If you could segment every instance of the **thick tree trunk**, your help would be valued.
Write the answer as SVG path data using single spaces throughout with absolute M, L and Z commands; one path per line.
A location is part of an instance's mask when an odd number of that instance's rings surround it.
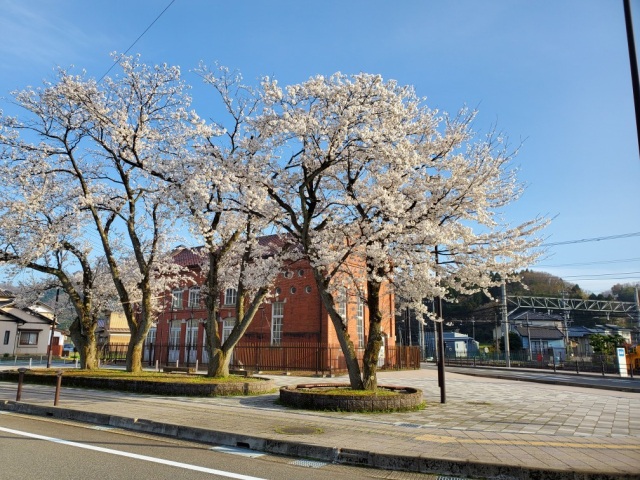
M 126 366 L 126 371 L 136 373 L 142 371 L 143 349 L 145 336 L 140 335 L 139 331 L 134 334 L 132 333 L 130 341 L 127 349 Z
M 127 349 L 126 366 L 126 371 L 137 373 L 143 370 L 142 363 L 144 342 L 151 326 L 151 322 L 150 318 L 152 313 L 151 300 L 152 292 L 148 277 L 139 284 L 142 291 L 142 299 L 138 316 L 132 308 L 124 308 L 124 312 L 126 317 L 130 332 L 130 341 Z
M 363 390 L 364 386 L 355 348 L 347 330 L 347 326 L 343 323 L 343 319 L 337 311 L 332 296 L 327 290 L 324 284 L 324 278 L 321 272 L 314 268 L 313 272 L 320 294 L 322 302 L 328 312 L 333 325 L 337 334 L 338 340 L 344 356 L 349 377 L 349 381 L 352 389 L 357 390 Z
M 219 348 L 214 351 L 208 366 L 207 377 L 229 377 L 229 367 L 230 361 L 232 357 L 232 351 L 225 351 L 221 348 Z
M 208 355 L 207 376 L 216 376 L 219 371 L 220 371 L 218 362 L 220 358 L 219 353 L 221 350 L 221 340 L 218 333 L 218 327 L 216 319 L 217 313 L 217 307 L 212 311 L 208 311 L 207 320 L 204 326 L 205 331 L 204 340 L 204 346 Z
M 92 324 L 91 320 L 82 322 L 77 318 L 70 326 L 70 335 L 76 349 L 80 356 L 80 368 L 90 370 L 99 369 L 98 360 L 97 344 L 95 334 L 95 329 L 96 325 Z
M 363 358 L 363 379 L 364 389 L 368 390 L 375 391 L 377 387 L 377 365 L 380 348 L 382 347 L 382 336 L 381 331 L 382 313 L 380 309 L 380 296 L 381 284 L 378 282 L 367 281 L 367 305 L 369 312 L 369 326 L 368 339 Z

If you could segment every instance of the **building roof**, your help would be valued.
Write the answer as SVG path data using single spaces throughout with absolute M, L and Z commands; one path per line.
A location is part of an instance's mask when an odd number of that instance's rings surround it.
M 202 244 L 201 246 L 191 247 L 180 246 L 175 249 L 173 260 L 179 265 L 187 267 L 190 266 L 200 266 L 206 258 L 207 252 L 204 246 Z M 282 249 L 286 244 L 291 235 L 285 234 L 282 235 L 276 234 L 258 237 L 258 244 L 264 247 L 269 247 L 269 253 L 272 254 L 276 251 Z
M 175 254 L 173 258 L 175 263 L 182 266 L 198 266 L 202 264 L 206 257 L 206 253 L 203 246 L 189 248 L 187 247 L 181 247 L 182 249 Z
M 0 311 L 7 319 L 15 321 L 19 323 L 41 323 L 50 324 L 54 321 L 46 317 L 30 310 L 26 309 L 20 309 L 15 307 L 11 305 L 8 305 L 0 307 Z
M 569 327 L 569 337 L 572 338 L 580 338 L 591 335 L 598 332 L 590 328 L 582 326 L 572 326 L 574 327 Z
M 558 328 L 552 327 L 533 327 L 517 326 L 516 329 L 517 333 L 522 337 L 527 337 L 530 335 L 531 339 L 546 340 L 558 340 L 564 338 L 564 334 Z
M 563 321 L 563 316 L 559 314 L 553 313 L 542 312 L 534 311 L 524 311 L 517 314 L 513 314 L 509 316 L 509 320 L 512 321 L 516 320 L 521 321 L 529 320 L 530 321 L 555 321 L 553 322 Z

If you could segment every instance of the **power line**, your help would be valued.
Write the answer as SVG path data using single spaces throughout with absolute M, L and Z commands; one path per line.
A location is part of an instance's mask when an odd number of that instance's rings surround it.
M 609 236 L 581 239 L 550 243 L 544 243 L 540 246 L 547 247 L 552 246 L 567 245 L 581 243 L 593 242 L 611 240 L 618 239 L 635 237 L 636 236 L 640 236 L 640 232 L 629 233 Z
M 640 271 L 636 272 L 623 272 L 615 273 L 593 274 L 587 274 L 579 275 L 565 276 L 562 278 L 580 278 L 593 277 L 618 276 L 639 275 Z
M 537 267 L 552 268 L 560 267 L 579 266 L 586 266 L 603 264 L 626 263 L 640 261 L 640 257 L 636 257 L 634 258 L 621 259 L 613 260 L 597 261 L 589 262 L 571 263 L 567 264 L 559 264 L 555 265 L 551 264 L 543 264 L 537 265 Z
M 162 11 L 151 23 L 138 37 L 125 51 L 125 52 L 118 57 L 104 74 L 100 78 L 98 81 L 99 83 L 109 73 L 118 62 L 120 58 L 127 54 L 133 47 L 147 32 L 156 22 L 171 6 L 176 0 L 171 0 L 169 4 Z
M 634 281 L 638 282 L 638 278 L 637 274 L 636 276 L 626 276 L 614 277 L 607 279 L 612 282 L 619 281 L 627 280 L 631 280 L 632 281 L 627 283 L 633 283 Z M 601 281 L 601 279 L 597 278 L 577 278 L 579 279 L 575 279 L 575 281 L 579 281 L 581 283 L 588 282 Z

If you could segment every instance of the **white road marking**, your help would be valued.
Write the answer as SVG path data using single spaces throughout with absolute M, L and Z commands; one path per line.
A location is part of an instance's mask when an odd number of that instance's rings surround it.
M 224 453 L 238 455 L 250 458 L 258 458 L 265 455 L 265 453 L 248 450 L 244 448 L 235 447 L 227 446 L 216 446 L 209 449 L 220 453 Z
M 146 461 L 206 473 L 242 480 L 265 480 L 261 478 L 214 469 L 178 462 L 153 457 L 115 450 L 56 438 L 0 427 L 0 431 L 17 435 L 51 442 L 64 445 L 105 453 Z

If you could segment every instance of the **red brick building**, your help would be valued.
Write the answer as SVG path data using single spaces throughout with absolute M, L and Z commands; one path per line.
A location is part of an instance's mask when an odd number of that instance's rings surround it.
M 301 357 L 314 356 L 305 360 L 314 364 L 315 368 L 340 370 L 344 365 L 335 330 L 327 312 L 322 304 L 309 263 L 305 261 L 297 261 L 283 267 L 276 280 L 271 296 L 263 303 L 236 350 L 235 358 L 231 363 L 237 367 L 255 365 L 259 369 L 268 370 L 268 364 L 303 369 Z M 175 261 L 189 268 L 194 272 L 192 284 L 177 288 L 168 288 L 163 303 L 164 307 L 149 334 L 145 348 L 145 357 L 149 362 L 157 361 L 161 364 L 195 365 L 207 363 L 207 354 L 203 347 L 204 323 L 207 315 L 199 288 L 203 281 L 199 266 L 202 260 L 198 253 L 200 249 L 183 248 L 175 254 Z M 345 289 L 345 294 L 339 296 L 338 310 L 347 320 L 348 330 L 356 348 L 364 350 L 368 333 L 368 312 L 365 304 L 355 290 Z M 390 347 L 395 346 L 394 297 L 392 291 L 385 291 L 381 297 L 383 317 L 382 328 L 385 346 L 380 355 L 380 367 L 388 363 Z M 220 335 L 226 339 L 235 323 L 236 290 L 229 287 L 221 297 L 218 325 Z

